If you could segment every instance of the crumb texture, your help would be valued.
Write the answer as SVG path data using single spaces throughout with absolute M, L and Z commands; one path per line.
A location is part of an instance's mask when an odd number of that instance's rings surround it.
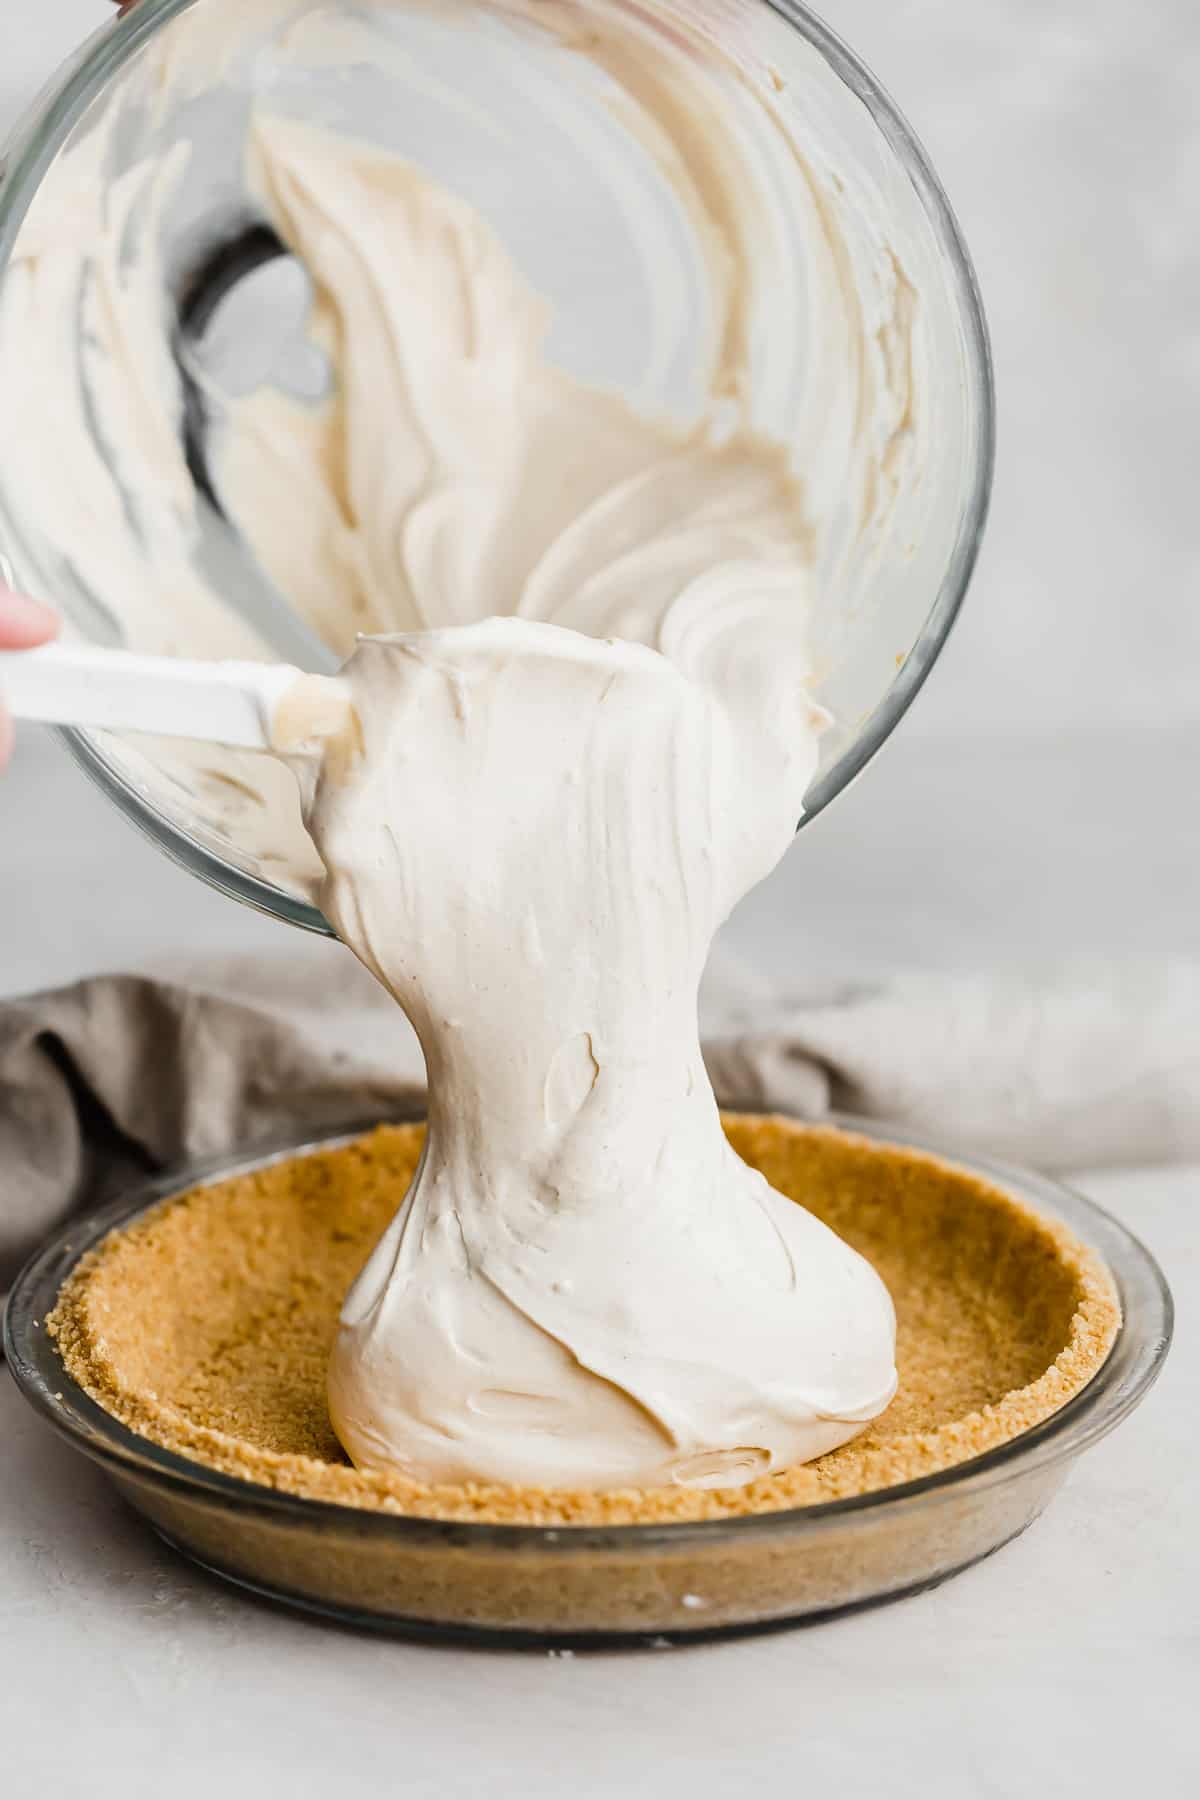
M 167 1200 L 99 1245 L 75 1270 L 48 1322 L 69 1373 L 104 1409 L 156 1444 L 246 1481 L 337 1504 L 452 1520 L 546 1525 L 684 1521 L 777 1510 L 843 1498 L 931 1474 L 996 1447 L 1046 1419 L 1087 1383 L 1110 1351 L 1121 1321 L 1113 1283 L 1101 1261 L 1063 1226 L 1032 1211 L 1017 1198 L 927 1155 L 773 1117 L 726 1117 L 733 1148 L 782 1192 L 813 1211 L 872 1261 L 891 1291 L 897 1309 L 899 1390 L 893 1404 L 855 1440 L 813 1463 L 729 1490 L 661 1489 L 594 1493 L 474 1484 L 439 1488 L 351 1467 L 332 1432 L 325 1404 L 325 1373 L 342 1298 L 407 1189 L 420 1158 L 422 1126 L 383 1126 L 349 1146 L 287 1161 Z

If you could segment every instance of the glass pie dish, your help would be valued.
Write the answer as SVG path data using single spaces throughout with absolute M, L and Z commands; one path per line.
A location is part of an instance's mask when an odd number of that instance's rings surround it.
M 117 1421 L 73 1380 L 43 1325 L 65 1283 L 90 1250 L 167 1198 L 352 1142 L 355 1132 L 181 1171 L 129 1193 L 92 1216 L 69 1224 L 29 1262 L 12 1291 L 5 1319 L 4 1352 L 24 1397 L 76 1448 L 100 1464 L 122 1495 L 170 1543 L 215 1574 L 274 1600 L 367 1627 L 412 1636 L 510 1645 L 589 1647 L 686 1640 L 796 1624 L 903 1597 L 945 1580 L 1007 1544 L 1038 1517 L 1080 1455 L 1114 1428 L 1149 1390 L 1166 1356 L 1173 1321 L 1169 1290 L 1151 1255 L 1124 1227 L 1086 1199 L 1047 1179 L 974 1158 L 944 1157 L 922 1137 L 872 1123 L 840 1118 L 835 1125 L 874 1146 L 932 1153 L 943 1166 L 989 1184 L 1042 1218 L 1059 1221 L 1104 1263 L 1116 1286 L 1123 1318 L 1111 1349 L 1091 1379 L 1051 1417 L 988 1451 L 927 1476 L 830 1502 L 739 1516 L 660 1524 L 542 1526 L 448 1521 L 331 1503 L 234 1477 L 162 1447 Z

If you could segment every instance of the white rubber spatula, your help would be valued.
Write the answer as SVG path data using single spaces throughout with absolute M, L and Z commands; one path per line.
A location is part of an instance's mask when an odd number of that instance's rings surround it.
M 54 644 L 31 650 L 0 652 L 0 698 L 14 718 L 47 723 L 178 736 L 289 755 L 317 754 L 326 740 L 343 734 L 355 721 L 348 685 L 336 677 L 309 675 L 292 666 L 233 661 L 190 661 L 84 646 Z

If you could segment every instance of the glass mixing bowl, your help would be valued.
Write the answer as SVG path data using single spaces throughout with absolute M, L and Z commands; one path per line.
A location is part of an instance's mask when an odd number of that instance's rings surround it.
M 973 569 L 987 506 L 993 462 L 993 392 L 985 326 L 968 255 L 940 185 L 912 132 L 862 63 L 814 16 L 792 0 L 500 0 L 481 11 L 409 0 L 145 0 L 121 21 L 105 25 L 42 94 L 0 160 L 0 380 L 24 363 L 57 373 L 5 402 L 21 468 L 0 467 L 0 574 L 61 607 L 73 632 L 93 641 L 162 648 L 126 634 L 96 575 L 87 508 L 73 490 L 77 433 L 104 462 L 107 448 L 92 394 L 66 418 L 62 345 L 48 316 L 31 309 L 7 343 L 2 335 L 19 233 L 40 217 L 98 201 L 60 178 L 64 158 L 109 125 L 98 205 L 122 200 L 127 261 L 152 237 L 160 287 L 125 324 L 158 335 L 180 378 L 183 403 L 169 424 L 187 495 L 187 556 L 279 656 L 317 670 L 339 660 L 298 621 L 238 531 L 207 457 L 208 395 L 270 384 L 314 397 L 335 377 L 306 337 L 312 286 L 255 204 L 242 164 L 251 111 L 260 104 L 397 150 L 475 206 L 552 310 L 546 354 L 571 374 L 683 422 L 695 417 L 710 308 L 695 230 L 650 149 L 622 127 L 609 82 L 530 20 L 552 17 L 583 33 L 597 7 L 637 25 L 649 69 L 683 39 L 720 74 L 721 127 L 768 197 L 779 258 L 752 320 L 748 381 L 753 422 L 785 445 L 824 524 L 813 634 L 821 697 L 835 719 L 802 812 L 810 819 L 861 770 L 907 709 L 942 647 Z M 171 856 L 230 895 L 312 930 L 327 931 L 308 873 L 249 845 L 191 781 L 171 745 L 79 731 L 65 733 L 70 749 L 109 796 Z M 867 351 L 907 382 L 910 400 L 865 502 L 843 477 L 861 392 L 821 353 L 824 308 L 812 232 L 831 219 L 863 313 Z M 163 168 L 186 140 L 191 163 L 168 205 L 129 179 L 138 167 Z M 56 434 L 42 474 L 33 468 L 20 408 L 44 407 Z M 38 507 L 61 478 L 72 549 L 46 536 Z M 110 466 L 107 500 L 140 519 L 144 502 Z M 180 598 L 168 590 L 153 598 L 178 626 L 171 648 L 190 653 Z M 86 374 L 89 326 L 81 305 L 66 354 Z M 884 288 L 907 307 L 904 337 L 877 308 Z M 221 53 L 207 66 L 183 40 L 200 26 Z M 174 512 L 160 507 L 155 530 L 184 531 Z M 151 583 L 149 556 L 124 579 Z

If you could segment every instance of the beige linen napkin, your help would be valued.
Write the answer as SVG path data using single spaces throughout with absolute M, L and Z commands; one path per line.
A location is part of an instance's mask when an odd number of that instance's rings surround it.
M 194 1158 L 386 1114 L 420 1097 L 423 1066 L 415 1039 L 396 1008 L 347 954 L 327 946 L 317 955 L 229 963 L 166 981 L 150 975 L 103 975 L 58 991 L 0 1003 L 0 1291 L 41 1237 L 65 1217 L 137 1176 Z M 918 975 L 780 1007 L 717 966 L 703 997 L 707 1061 L 721 1100 L 821 1117 L 831 1110 L 849 1111 L 929 1132 L 947 1144 L 1058 1170 L 1200 1157 L 1200 964 L 1161 964 L 1075 972 L 1052 980 Z

